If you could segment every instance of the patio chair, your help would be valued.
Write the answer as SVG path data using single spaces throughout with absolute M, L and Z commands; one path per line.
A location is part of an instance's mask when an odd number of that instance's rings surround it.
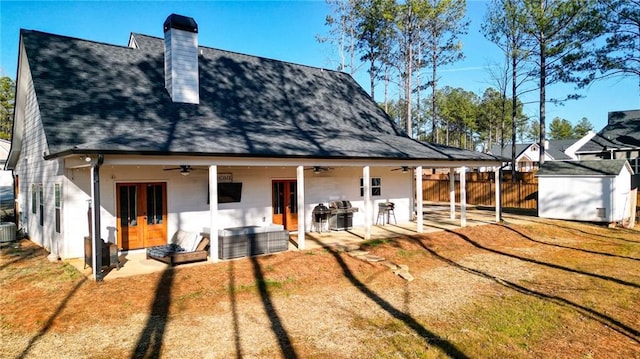
M 209 236 L 197 233 L 178 230 L 174 235 L 169 243 L 165 245 L 151 247 L 147 249 L 146 253 L 147 259 L 154 259 L 168 264 L 172 266 L 179 264 L 207 260 L 208 256 L 208 249 L 210 241 Z

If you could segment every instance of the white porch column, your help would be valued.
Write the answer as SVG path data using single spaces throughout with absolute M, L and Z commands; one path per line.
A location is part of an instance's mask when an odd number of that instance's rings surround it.
M 297 166 L 297 193 L 298 215 L 298 249 L 305 249 L 305 199 L 304 194 L 305 190 L 304 181 L 304 166 Z
M 466 168 L 461 166 L 460 171 L 460 205 L 461 209 L 460 226 L 462 227 L 466 227 Z
M 363 166 L 363 189 L 365 212 L 365 240 L 371 239 L 371 230 L 373 214 L 372 198 L 371 191 L 370 166 Z
M 210 243 L 209 252 L 210 260 L 217 263 L 219 260 L 218 246 L 219 242 L 218 231 L 218 199 L 217 190 L 218 186 L 217 175 L 217 166 L 212 164 L 209 168 L 209 200 L 210 222 Z
M 422 166 L 417 166 L 415 170 L 415 178 L 416 200 L 416 211 L 417 217 L 416 221 L 417 227 L 417 233 L 424 233 L 424 221 L 423 206 L 422 173 L 423 171 Z
M 101 265 L 102 267 L 101 258 L 102 247 L 97 245 L 100 237 L 100 227 L 95 225 L 100 223 L 99 213 L 100 215 L 99 202 L 95 200 L 99 195 L 99 172 L 97 172 L 92 168 L 90 172 L 91 188 L 91 224 L 90 222 L 91 230 L 90 237 L 91 235 L 92 257 L 91 259 L 92 263 L 92 276 L 95 281 L 102 281 Z M 96 202 L 98 202 L 98 208 L 96 211 Z M 53 249 L 51 248 L 51 253 L 53 253 Z
M 450 219 L 453 220 L 455 219 L 455 202 L 456 204 L 455 195 L 455 169 L 450 167 L 449 171 L 449 175 L 450 179 L 449 184 L 449 188 L 450 210 Z
M 501 167 L 497 166 L 494 172 L 495 174 L 495 201 L 496 205 L 495 210 L 495 218 L 497 223 L 501 222 L 502 217 L 501 206 L 501 181 L 500 168 Z

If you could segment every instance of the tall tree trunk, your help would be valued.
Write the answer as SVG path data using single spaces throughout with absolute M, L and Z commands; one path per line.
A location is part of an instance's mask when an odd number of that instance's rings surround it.
M 539 163 L 541 166 L 544 162 L 546 130 L 545 119 L 546 113 L 545 115 L 546 107 L 545 109 L 546 97 L 546 58 L 544 38 L 544 34 L 541 32 L 540 53 L 540 75 L 539 112 L 540 132 L 539 136 L 540 138 L 539 142 L 540 150 L 539 152 L 540 156 Z
M 421 119 L 420 118 L 421 114 L 420 110 L 421 92 L 421 71 L 422 67 L 421 62 L 421 50 L 422 46 L 418 46 L 417 64 L 416 89 L 417 87 L 416 100 L 416 122 L 418 127 L 417 130 L 417 134 L 416 138 L 419 138 L 420 132 Z
M 513 52 L 511 56 L 512 64 L 512 109 L 511 113 L 512 125 L 512 135 L 511 158 L 512 163 L 511 167 L 512 177 L 512 182 L 516 182 L 516 125 L 517 103 L 517 53 L 515 49 L 516 43 L 514 38 L 512 50 Z
M 375 100 L 374 94 L 375 80 L 375 61 L 372 59 L 370 63 L 370 69 L 369 73 L 370 77 L 370 94 L 371 98 Z
M 436 49 L 432 48 L 432 85 L 431 83 L 432 91 L 432 97 L 431 101 L 432 111 L 432 133 L 431 137 L 433 142 L 438 143 L 440 142 L 438 137 L 437 126 L 437 116 L 438 118 L 437 109 L 436 93 L 437 87 L 437 78 L 436 80 L 437 71 L 436 66 L 437 56 Z M 447 144 L 448 142 L 448 134 L 447 136 Z M 447 135 L 448 133 L 448 127 L 447 129 Z
M 412 90 L 411 86 L 412 84 L 412 74 L 413 68 L 412 64 L 413 58 L 413 50 L 411 44 L 408 48 L 407 60 L 406 58 L 407 64 L 406 63 L 407 68 L 405 82 L 405 87 L 406 111 L 406 123 L 407 135 L 411 138 L 413 138 L 412 127 L 412 110 L 411 106 L 412 100 L 411 96 Z M 410 45 L 411 41 L 409 41 Z
M 384 81 L 384 103 L 385 111 L 388 115 L 389 110 L 388 105 L 388 89 L 390 80 L 389 77 L 389 70 L 388 66 L 385 66 Z
M 449 122 L 448 119 L 445 123 L 446 138 L 445 143 L 448 147 L 449 143 Z

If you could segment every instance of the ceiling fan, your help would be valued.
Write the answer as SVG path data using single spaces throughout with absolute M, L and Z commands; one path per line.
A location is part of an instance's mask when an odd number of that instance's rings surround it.
M 333 168 L 317 166 L 313 166 L 315 167 L 306 168 L 305 170 L 314 170 L 312 171 L 316 174 L 327 171 L 332 170 Z
M 402 167 L 391 169 L 391 171 L 395 171 L 402 170 L 403 173 L 407 173 L 409 170 L 409 166 L 402 166 Z
M 194 169 L 192 166 L 188 165 L 180 165 L 180 167 L 171 168 L 167 168 L 163 169 L 164 171 L 179 170 L 181 175 L 186 176 Z

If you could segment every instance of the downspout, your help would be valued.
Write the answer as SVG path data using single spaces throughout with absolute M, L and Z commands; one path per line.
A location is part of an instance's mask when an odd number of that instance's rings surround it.
M 104 156 L 98 153 L 97 160 L 92 167 L 92 202 L 93 206 L 92 221 L 93 222 L 92 229 L 92 235 L 93 257 L 92 259 L 94 279 L 96 281 L 103 281 L 103 275 L 101 271 L 102 263 L 102 247 L 101 231 L 100 210 L 101 206 L 100 201 L 100 168 L 104 161 Z

